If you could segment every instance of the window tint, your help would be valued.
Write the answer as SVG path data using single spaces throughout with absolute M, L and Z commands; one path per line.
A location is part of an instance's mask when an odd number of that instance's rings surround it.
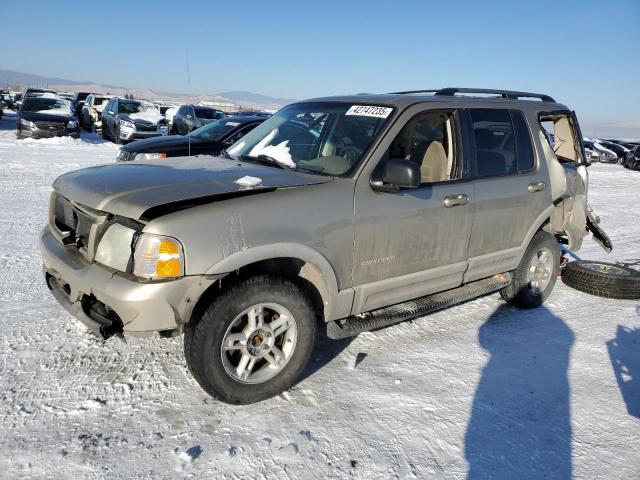
M 517 156 L 517 168 L 519 172 L 528 171 L 534 169 L 534 156 L 529 129 L 524 116 L 522 112 L 516 110 L 512 110 L 511 113 L 515 135 Z
M 476 173 L 478 177 L 512 174 L 517 173 L 516 148 L 514 134 L 509 110 L 479 109 L 471 109 L 470 111 L 476 146 Z
M 402 158 L 416 163 L 420 167 L 422 184 L 452 180 L 461 178 L 462 169 L 455 152 L 455 124 L 453 112 L 435 112 L 431 111 L 419 114 L 411 119 L 407 123 L 391 144 L 383 159 L 396 158 Z

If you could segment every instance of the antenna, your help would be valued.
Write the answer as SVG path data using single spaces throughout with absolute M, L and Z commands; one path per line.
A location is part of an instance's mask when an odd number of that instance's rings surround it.
M 190 82 L 189 59 L 189 51 L 187 48 L 186 53 L 186 59 L 187 81 L 187 103 L 189 110 L 190 108 Z M 188 155 L 190 158 L 191 154 L 191 132 L 187 132 L 188 142 Z

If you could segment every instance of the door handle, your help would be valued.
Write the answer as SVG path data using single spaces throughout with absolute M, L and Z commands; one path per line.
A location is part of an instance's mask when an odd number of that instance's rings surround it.
M 465 205 L 469 203 L 469 196 L 465 194 L 459 194 L 453 195 L 445 196 L 443 202 L 444 207 L 449 208 L 457 206 L 461 206 Z
M 533 193 L 534 192 L 544 191 L 546 189 L 546 185 L 545 182 L 539 181 L 541 182 L 534 182 L 529 184 L 528 187 L 528 191 Z

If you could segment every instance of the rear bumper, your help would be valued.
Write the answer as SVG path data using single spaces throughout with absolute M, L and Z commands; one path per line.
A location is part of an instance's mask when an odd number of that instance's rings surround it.
M 90 263 L 72 246 L 63 246 L 55 239 L 48 226 L 41 232 L 40 243 L 47 283 L 57 301 L 93 332 L 105 337 L 107 332 L 116 333 L 121 330 L 124 334 L 143 335 L 159 331 L 175 329 L 188 320 L 194 305 L 200 296 L 218 277 L 209 277 L 191 276 L 169 281 L 157 282 L 142 282 L 132 277 L 110 270 L 95 263 Z

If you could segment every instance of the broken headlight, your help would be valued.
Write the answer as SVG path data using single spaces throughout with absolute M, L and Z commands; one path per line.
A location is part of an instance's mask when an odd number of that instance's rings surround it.
M 119 271 L 126 272 L 131 258 L 133 238 L 136 232 L 132 229 L 119 224 L 112 224 L 107 230 L 102 237 L 96 250 L 95 261 L 101 264 Z

